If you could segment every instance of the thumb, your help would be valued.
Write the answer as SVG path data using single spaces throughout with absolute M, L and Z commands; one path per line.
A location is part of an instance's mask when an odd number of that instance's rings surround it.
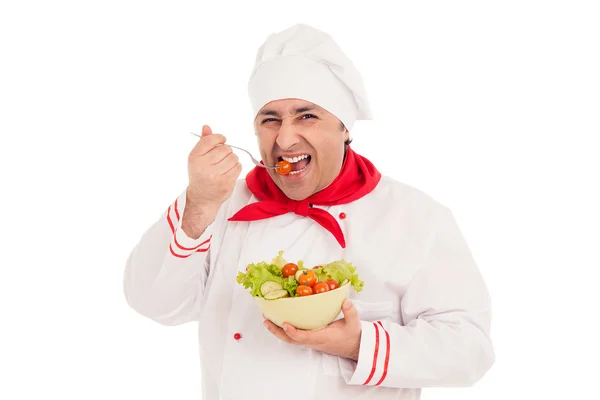
M 359 321 L 359 316 L 358 311 L 350 299 L 346 298 L 343 303 L 342 306 L 342 311 L 344 315 L 344 318 L 347 323 L 354 323 Z
M 208 125 L 204 125 L 202 129 L 201 137 L 207 136 L 212 134 L 212 130 L 211 129 Z

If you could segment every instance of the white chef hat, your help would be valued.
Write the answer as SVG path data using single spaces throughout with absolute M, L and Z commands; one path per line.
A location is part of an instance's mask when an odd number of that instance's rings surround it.
M 263 106 L 272 101 L 287 98 L 298 98 L 314 103 L 330 112 L 342 121 L 349 131 L 356 120 L 370 120 L 372 116 L 361 75 L 350 60 L 328 34 L 303 24 L 297 24 L 279 33 L 271 34 L 258 50 L 255 65 L 248 84 L 249 95 L 255 117 Z

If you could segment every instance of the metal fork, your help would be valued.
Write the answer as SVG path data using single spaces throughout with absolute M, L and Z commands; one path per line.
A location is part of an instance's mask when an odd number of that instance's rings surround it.
M 250 152 L 242 148 L 228 144 L 227 144 L 229 147 L 237 149 L 242 151 L 248 154 L 252 160 L 253 163 L 257 166 L 268 169 L 278 169 L 278 167 L 272 167 L 266 166 L 256 159 L 254 157 Z M 198 137 L 202 136 L 192 132 L 190 133 L 193 135 Z

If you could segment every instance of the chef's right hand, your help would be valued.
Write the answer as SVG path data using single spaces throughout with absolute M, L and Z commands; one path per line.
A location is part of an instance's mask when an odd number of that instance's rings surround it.
M 187 202 L 196 207 L 217 212 L 220 207 L 231 195 L 237 179 L 242 171 L 242 167 L 237 156 L 230 147 L 225 144 L 226 138 L 220 134 L 213 134 L 211 128 L 205 124 L 201 137 L 190 153 L 188 159 L 188 172 L 189 182 L 187 192 Z

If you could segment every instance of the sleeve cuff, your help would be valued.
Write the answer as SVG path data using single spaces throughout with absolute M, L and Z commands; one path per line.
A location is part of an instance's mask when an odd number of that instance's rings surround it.
M 389 334 L 381 322 L 371 322 L 361 321 L 362 328 L 359 357 L 357 362 L 346 359 L 341 359 L 340 364 L 341 372 L 347 384 L 354 385 L 379 386 L 386 379 L 389 359 L 389 353 L 390 341 Z
M 185 190 L 169 207 L 166 214 L 166 218 L 172 233 L 172 238 L 169 247 L 170 253 L 174 256 L 180 258 L 187 258 L 196 253 L 206 253 L 210 248 L 210 243 L 212 236 L 212 225 L 211 223 L 199 238 L 193 239 L 187 236 L 181 228 L 181 218 L 185 205 Z

